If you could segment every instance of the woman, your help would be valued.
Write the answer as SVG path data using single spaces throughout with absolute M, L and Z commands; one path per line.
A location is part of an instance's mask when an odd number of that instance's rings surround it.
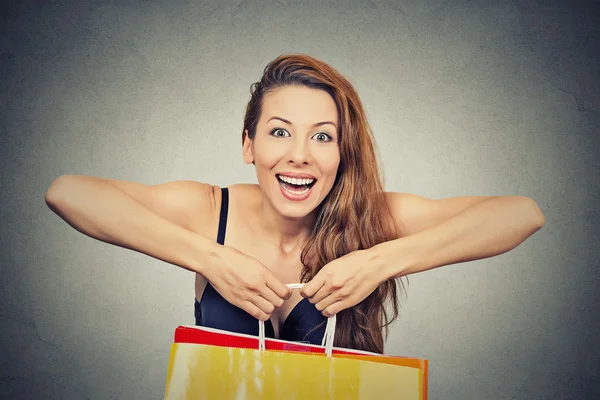
M 45 194 L 48 206 L 69 224 L 90 237 L 152 256 L 196 273 L 196 324 L 256 335 L 258 331 L 257 318 L 266 322 L 266 336 L 320 343 L 326 316 L 337 315 L 336 346 L 383 353 L 385 328 L 397 317 L 398 278 L 445 265 L 490 257 L 511 250 L 543 226 L 545 218 L 536 203 L 527 197 L 461 197 L 433 200 L 410 194 L 384 192 L 376 157 L 374 141 L 360 101 L 351 84 L 328 64 L 304 55 L 279 56 L 266 67 L 261 80 L 253 85 L 246 112 L 242 137 L 243 160 L 255 166 L 259 185 L 238 184 L 223 188 L 193 181 L 176 181 L 152 186 L 97 177 L 68 175 L 57 178 Z M 285 283 L 308 282 L 300 291 L 290 291 Z

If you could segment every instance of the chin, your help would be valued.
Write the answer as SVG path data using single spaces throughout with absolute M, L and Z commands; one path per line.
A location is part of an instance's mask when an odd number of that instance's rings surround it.
M 282 217 L 296 220 L 305 218 L 309 216 L 316 209 L 311 207 L 303 207 L 291 206 L 277 202 L 280 204 L 276 204 L 275 207 Z

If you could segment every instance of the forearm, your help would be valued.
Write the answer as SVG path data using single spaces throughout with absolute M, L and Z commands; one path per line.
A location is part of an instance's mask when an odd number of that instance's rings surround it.
M 420 272 L 447 265 L 491 257 L 508 251 L 516 247 L 543 226 L 544 218 L 536 203 L 524 197 L 497 197 L 480 202 L 442 223 L 412 235 L 389 241 L 373 247 L 374 254 L 387 278 L 401 276 Z
M 216 248 L 213 241 L 175 224 L 155 213 L 126 193 L 103 180 L 92 177 L 76 177 L 77 181 L 72 180 L 58 181 L 51 186 L 46 195 L 46 202 L 49 208 L 75 229 L 88 236 L 101 241 L 139 252 L 191 271 L 202 273 L 203 260 L 212 255 Z

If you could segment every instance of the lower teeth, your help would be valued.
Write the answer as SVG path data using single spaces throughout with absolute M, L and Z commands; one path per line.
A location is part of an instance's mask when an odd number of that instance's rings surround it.
M 307 193 L 310 189 L 310 187 L 305 187 L 305 189 L 301 190 L 290 190 L 287 186 L 287 184 L 282 184 L 282 187 L 289 193 L 296 195 L 301 195 Z
M 297 190 L 292 191 L 284 187 L 285 190 L 290 193 L 297 195 L 299 195 L 307 193 L 309 190 L 309 188 L 307 188 L 301 191 L 297 191 Z

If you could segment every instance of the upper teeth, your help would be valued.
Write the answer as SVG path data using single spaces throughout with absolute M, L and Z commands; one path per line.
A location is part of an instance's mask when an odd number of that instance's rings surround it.
M 313 179 L 301 179 L 293 178 L 281 175 L 279 175 L 279 178 L 283 181 L 290 184 L 297 185 L 306 185 L 310 184 L 315 180 Z

